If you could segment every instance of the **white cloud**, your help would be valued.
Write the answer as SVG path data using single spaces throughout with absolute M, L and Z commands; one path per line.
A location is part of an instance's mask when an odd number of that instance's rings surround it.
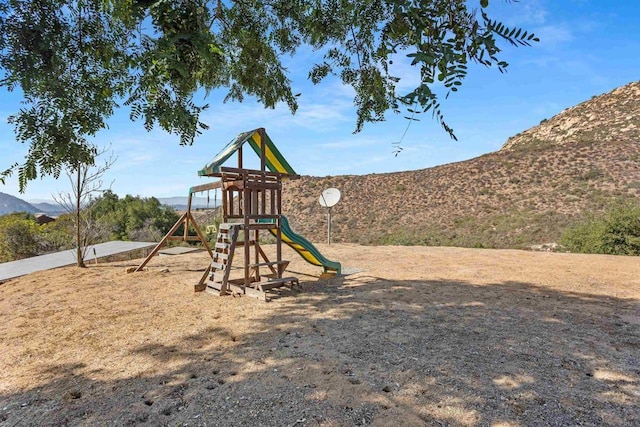
M 519 26 L 542 25 L 546 23 L 549 13 L 540 0 L 529 0 L 520 2 L 512 2 L 508 1 L 502 2 L 491 2 L 488 10 L 488 14 L 491 19 L 501 21 L 506 25 L 512 27 Z
M 540 1 L 530 0 L 522 3 L 522 8 L 519 14 L 520 19 L 523 24 L 531 24 L 538 25 L 543 24 L 547 21 L 547 17 L 549 13 L 540 3 Z
M 574 40 L 574 35 L 566 23 L 560 23 L 560 24 L 540 26 L 535 30 L 535 34 L 539 37 L 540 41 L 539 45 L 542 47 L 552 48 L 562 44 L 565 44 Z
M 366 137 L 368 136 L 353 135 L 353 136 L 329 142 L 321 143 L 317 146 L 321 148 L 336 149 L 359 148 L 375 146 L 379 146 L 382 142 L 381 138 Z

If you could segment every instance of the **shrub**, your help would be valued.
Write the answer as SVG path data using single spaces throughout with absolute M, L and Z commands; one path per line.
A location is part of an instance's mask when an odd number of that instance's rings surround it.
M 75 247 L 74 236 L 74 217 L 70 214 L 65 214 L 60 216 L 54 221 L 40 227 L 42 233 L 41 236 L 42 240 L 40 249 L 41 253 L 54 252 L 73 248 Z
M 8 262 L 38 255 L 40 246 L 40 228 L 32 215 L 26 214 L 11 214 L 0 217 L 0 262 Z
M 564 234 L 560 242 L 570 250 L 582 253 L 594 253 L 620 255 L 640 255 L 640 204 L 629 202 L 618 202 L 603 214 L 598 216 L 590 215 L 584 221 L 569 228 Z

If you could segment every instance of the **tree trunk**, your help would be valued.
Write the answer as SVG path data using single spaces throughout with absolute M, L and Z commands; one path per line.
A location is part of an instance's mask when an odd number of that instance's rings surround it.
M 79 165 L 77 169 L 76 206 L 76 216 L 75 220 L 76 224 L 76 247 L 77 267 L 85 268 L 86 266 L 83 259 L 82 241 L 81 230 L 81 193 L 80 189 L 81 181 L 81 169 Z

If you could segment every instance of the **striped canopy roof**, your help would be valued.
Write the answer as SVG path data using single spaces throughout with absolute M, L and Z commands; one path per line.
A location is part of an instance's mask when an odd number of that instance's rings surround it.
M 265 162 L 266 166 L 270 171 L 285 174 L 296 175 L 296 173 L 279 151 L 262 127 L 251 131 L 241 133 L 221 150 L 215 157 L 210 164 L 206 165 L 202 170 L 198 171 L 198 176 L 211 176 L 220 172 L 220 167 L 247 141 L 260 158 L 263 145 L 265 149 Z

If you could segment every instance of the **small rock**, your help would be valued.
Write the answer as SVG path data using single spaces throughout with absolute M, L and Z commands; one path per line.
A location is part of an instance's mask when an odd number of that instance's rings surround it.
M 382 390 L 387 393 L 388 393 L 392 391 L 392 387 L 388 385 L 385 385 Z
M 79 399 L 81 396 L 82 395 L 80 391 L 76 390 L 72 390 L 64 395 L 64 398 L 67 400 L 72 400 Z

